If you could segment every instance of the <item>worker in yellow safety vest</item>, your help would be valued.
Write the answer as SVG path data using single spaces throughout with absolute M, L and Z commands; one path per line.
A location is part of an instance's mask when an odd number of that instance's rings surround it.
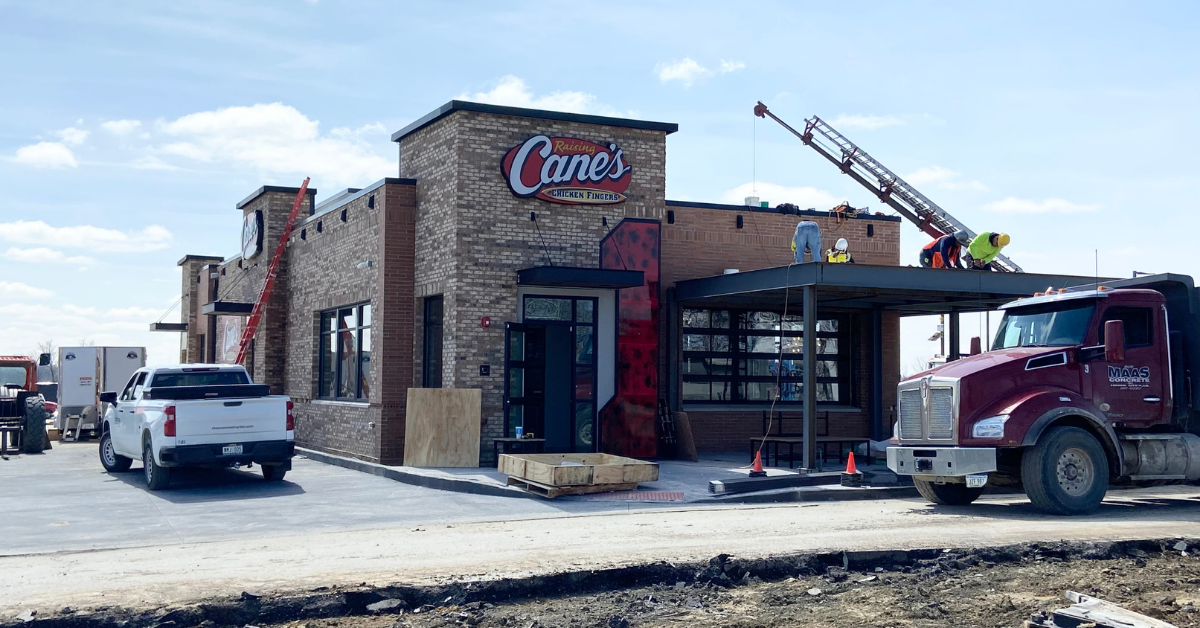
M 848 242 L 844 237 L 837 240 L 833 249 L 827 250 L 826 255 L 826 261 L 829 263 L 854 263 L 853 257 L 848 253 Z

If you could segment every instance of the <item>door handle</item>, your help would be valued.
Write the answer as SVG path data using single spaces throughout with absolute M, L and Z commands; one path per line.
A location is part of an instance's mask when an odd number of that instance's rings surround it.
M 1161 398 L 1157 396 L 1147 396 L 1143 398 L 1143 402 L 1154 403 L 1159 403 L 1161 400 Z

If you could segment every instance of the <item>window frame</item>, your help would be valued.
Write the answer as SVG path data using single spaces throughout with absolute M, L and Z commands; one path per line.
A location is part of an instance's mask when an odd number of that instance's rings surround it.
M 444 294 L 426 296 L 423 301 L 422 350 L 422 388 L 443 388 L 445 313 Z M 431 350 L 431 334 L 436 329 L 438 334 L 436 351 L 437 361 L 436 372 L 432 367 L 435 352 Z M 440 313 L 436 324 L 430 323 L 432 307 L 436 304 L 440 304 Z
M 367 377 L 363 378 L 363 347 L 364 331 L 369 335 L 374 322 L 373 318 L 374 314 L 371 301 L 364 301 L 319 311 L 317 317 L 319 329 L 317 335 L 317 389 L 315 398 L 321 400 L 360 403 L 369 403 L 370 399 L 370 356 L 367 356 L 368 370 Z M 346 359 L 343 350 L 343 342 L 336 342 L 332 357 L 333 367 L 330 373 L 325 360 L 327 356 L 325 343 L 331 342 L 331 338 L 347 331 L 353 332 L 355 368 L 354 396 L 339 396 L 343 365 Z M 346 310 L 352 310 L 355 326 L 342 328 L 339 313 Z M 327 382 L 332 395 L 325 395 Z M 329 319 L 334 323 L 331 330 L 326 323 Z
M 749 385 L 764 383 L 772 385 L 777 381 L 776 375 L 750 375 L 750 360 L 777 361 L 780 357 L 779 352 L 749 351 L 749 338 L 770 338 L 793 339 L 803 342 L 802 318 L 790 311 L 785 321 L 781 312 L 767 309 L 708 308 L 679 308 L 680 379 L 679 402 L 686 405 L 716 405 L 769 406 L 771 399 L 746 399 Z M 818 322 L 832 320 L 837 322 L 837 331 L 817 331 L 816 340 L 836 340 L 838 350 L 833 353 L 816 353 L 818 361 L 835 363 L 836 376 L 818 376 L 816 383 L 836 385 L 836 399 L 818 401 L 819 406 L 852 406 L 854 398 L 850 376 L 854 349 L 851 345 L 851 315 L 843 313 L 820 314 Z M 729 336 L 728 351 L 693 351 L 686 348 L 685 335 Z M 688 383 L 728 384 L 728 399 L 710 399 L 687 398 L 684 393 Z M 691 360 L 719 360 L 728 360 L 728 365 L 722 365 L 726 374 L 709 374 L 690 373 Z M 771 329 L 751 329 L 750 312 L 774 314 L 778 319 Z M 685 312 L 700 310 L 709 312 L 709 327 L 685 327 Z M 803 373 L 779 377 L 781 387 L 794 383 L 799 391 L 803 382 Z M 712 312 L 728 312 L 729 327 L 712 327 Z M 783 352 L 782 361 L 803 362 L 806 358 L 802 352 Z M 781 399 L 776 403 L 780 407 L 802 407 L 803 399 Z

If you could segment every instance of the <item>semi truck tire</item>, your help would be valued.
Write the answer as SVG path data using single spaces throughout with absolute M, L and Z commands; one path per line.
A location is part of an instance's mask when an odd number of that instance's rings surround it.
M 131 467 L 132 461 L 130 458 L 117 454 L 112 446 L 111 435 L 108 430 L 104 430 L 99 443 L 99 455 L 102 465 L 107 472 L 122 472 L 126 471 Z
M 46 432 L 46 421 L 45 400 L 40 396 L 31 396 L 26 399 L 24 432 L 21 438 L 21 451 L 28 454 L 35 453 L 40 453 L 44 450 L 47 437 Z
M 150 491 L 165 489 L 170 483 L 170 468 L 158 465 L 155 461 L 153 455 L 150 441 L 148 440 L 144 443 L 143 454 L 143 461 L 145 480 Z
M 1104 449 L 1094 436 L 1082 428 L 1062 426 L 1053 428 L 1043 433 L 1036 444 L 1024 453 L 1021 465 L 1021 474 L 1025 492 L 1035 507 L 1044 512 L 1060 515 L 1076 515 L 1089 513 L 1097 509 L 1106 493 L 1109 483 L 1109 465 Z
M 979 498 L 983 491 L 983 487 L 969 488 L 964 484 L 937 484 L 931 481 L 914 478 L 914 484 L 921 496 L 934 504 L 949 505 L 966 505 L 970 504 Z

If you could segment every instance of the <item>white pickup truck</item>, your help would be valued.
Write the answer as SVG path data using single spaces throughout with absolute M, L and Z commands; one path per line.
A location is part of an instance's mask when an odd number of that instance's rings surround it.
M 109 473 L 129 470 L 133 459 L 141 459 L 148 488 L 158 490 L 168 486 L 172 466 L 210 466 L 219 467 L 260 464 L 265 480 L 280 480 L 290 468 L 294 450 L 294 430 L 293 405 L 288 397 L 271 395 L 268 386 L 252 384 L 246 370 L 239 365 L 193 364 L 164 367 L 144 367 L 135 372 L 122 391 L 102 392 L 100 400 L 108 404 L 103 420 L 99 451 L 102 465 Z

